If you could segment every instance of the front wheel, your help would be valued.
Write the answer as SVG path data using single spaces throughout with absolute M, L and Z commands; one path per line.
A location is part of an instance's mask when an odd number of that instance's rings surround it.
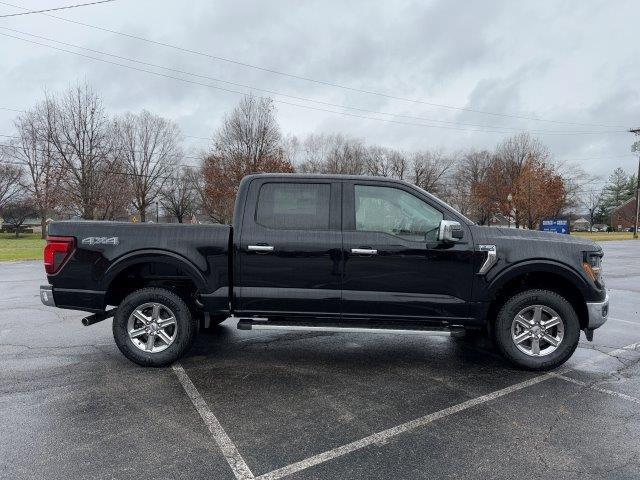
M 113 333 L 116 344 L 122 353 L 130 360 L 142 366 L 162 367 L 171 364 L 183 355 L 190 347 L 193 342 L 197 329 L 189 309 L 183 300 L 176 294 L 168 290 L 160 288 L 145 288 L 129 294 L 119 306 L 113 321 Z
M 573 353 L 577 347 L 580 335 L 580 325 L 576 314 L 571 304 L 563 297 L 555 292 L 538 289 L 533 289 L 516 294 L 505 302 L 499 312 L 496 320 L 494 332 L 496 343 L 503 355 L 515 365 L 530 370 L 549 370 L 563 364 Z

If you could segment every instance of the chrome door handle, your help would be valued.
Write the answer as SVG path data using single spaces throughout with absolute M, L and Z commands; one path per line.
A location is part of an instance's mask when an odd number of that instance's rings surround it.
M 378 251 L 375 249 L 354 248 L 353 249 L 352 247 L 351 252 L 352 254 L 361 255 L 377 255 Z
M 252 251 L 260 253 L 266 253 L 273 252 L 274 250 L 274 246 L 266 245 L 248 245 L 247 248 L 248 251 Z

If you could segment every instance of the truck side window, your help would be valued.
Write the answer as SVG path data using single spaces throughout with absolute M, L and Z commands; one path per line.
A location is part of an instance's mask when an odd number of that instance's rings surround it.
M 400 189 L 390 187 L 355 185 L 355 222 L 357 231 L 372 231 L 388 233 L 410 241 L 418 241 L 435 242 L 443 215 L 442 213 L 416 197 Z
M 268 228 L 281 229 L 304 230 L 329 230 L 330 193 L 331 187 L 328 183 L 319 184 L 303 183 L 264 183 L 259 191 L 255 222 Z

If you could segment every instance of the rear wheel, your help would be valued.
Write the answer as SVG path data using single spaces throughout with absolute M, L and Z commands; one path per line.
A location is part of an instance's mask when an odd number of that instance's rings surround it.
M 182 356 L 190 348 L 196 333 L 196 325 L 186 304 L 179 296 L 168 290 L 160 288 L 145 288 L 132 293 L 125 298 L 118 308 L 113 323 L 113 333 L 116 344 L 122 353 L 130 360 L 140 365 L 158 367 L 166 366 L 172 363 Z
M 497 345 L 504 356 L 517 366 L 531 370 L 548 370 L 563 364 L 573 353 L 577 347 L 580 334 L 580 328 L 578 318 L 571 304 L 563 296 L 551 291 L 535 289 L 519 293 L 508 299 L 503 305 L 498 314 L 495 325 L 494 334 Z

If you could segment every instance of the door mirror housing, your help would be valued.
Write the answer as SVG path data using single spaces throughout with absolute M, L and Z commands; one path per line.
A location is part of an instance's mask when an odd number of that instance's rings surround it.
M 438 240 L 447 243 L 454 243 L 461 240 L 464 236 L 464 231 L 460 223 L 456 221 L 442 220 L 440 224 L 438 235 Z

